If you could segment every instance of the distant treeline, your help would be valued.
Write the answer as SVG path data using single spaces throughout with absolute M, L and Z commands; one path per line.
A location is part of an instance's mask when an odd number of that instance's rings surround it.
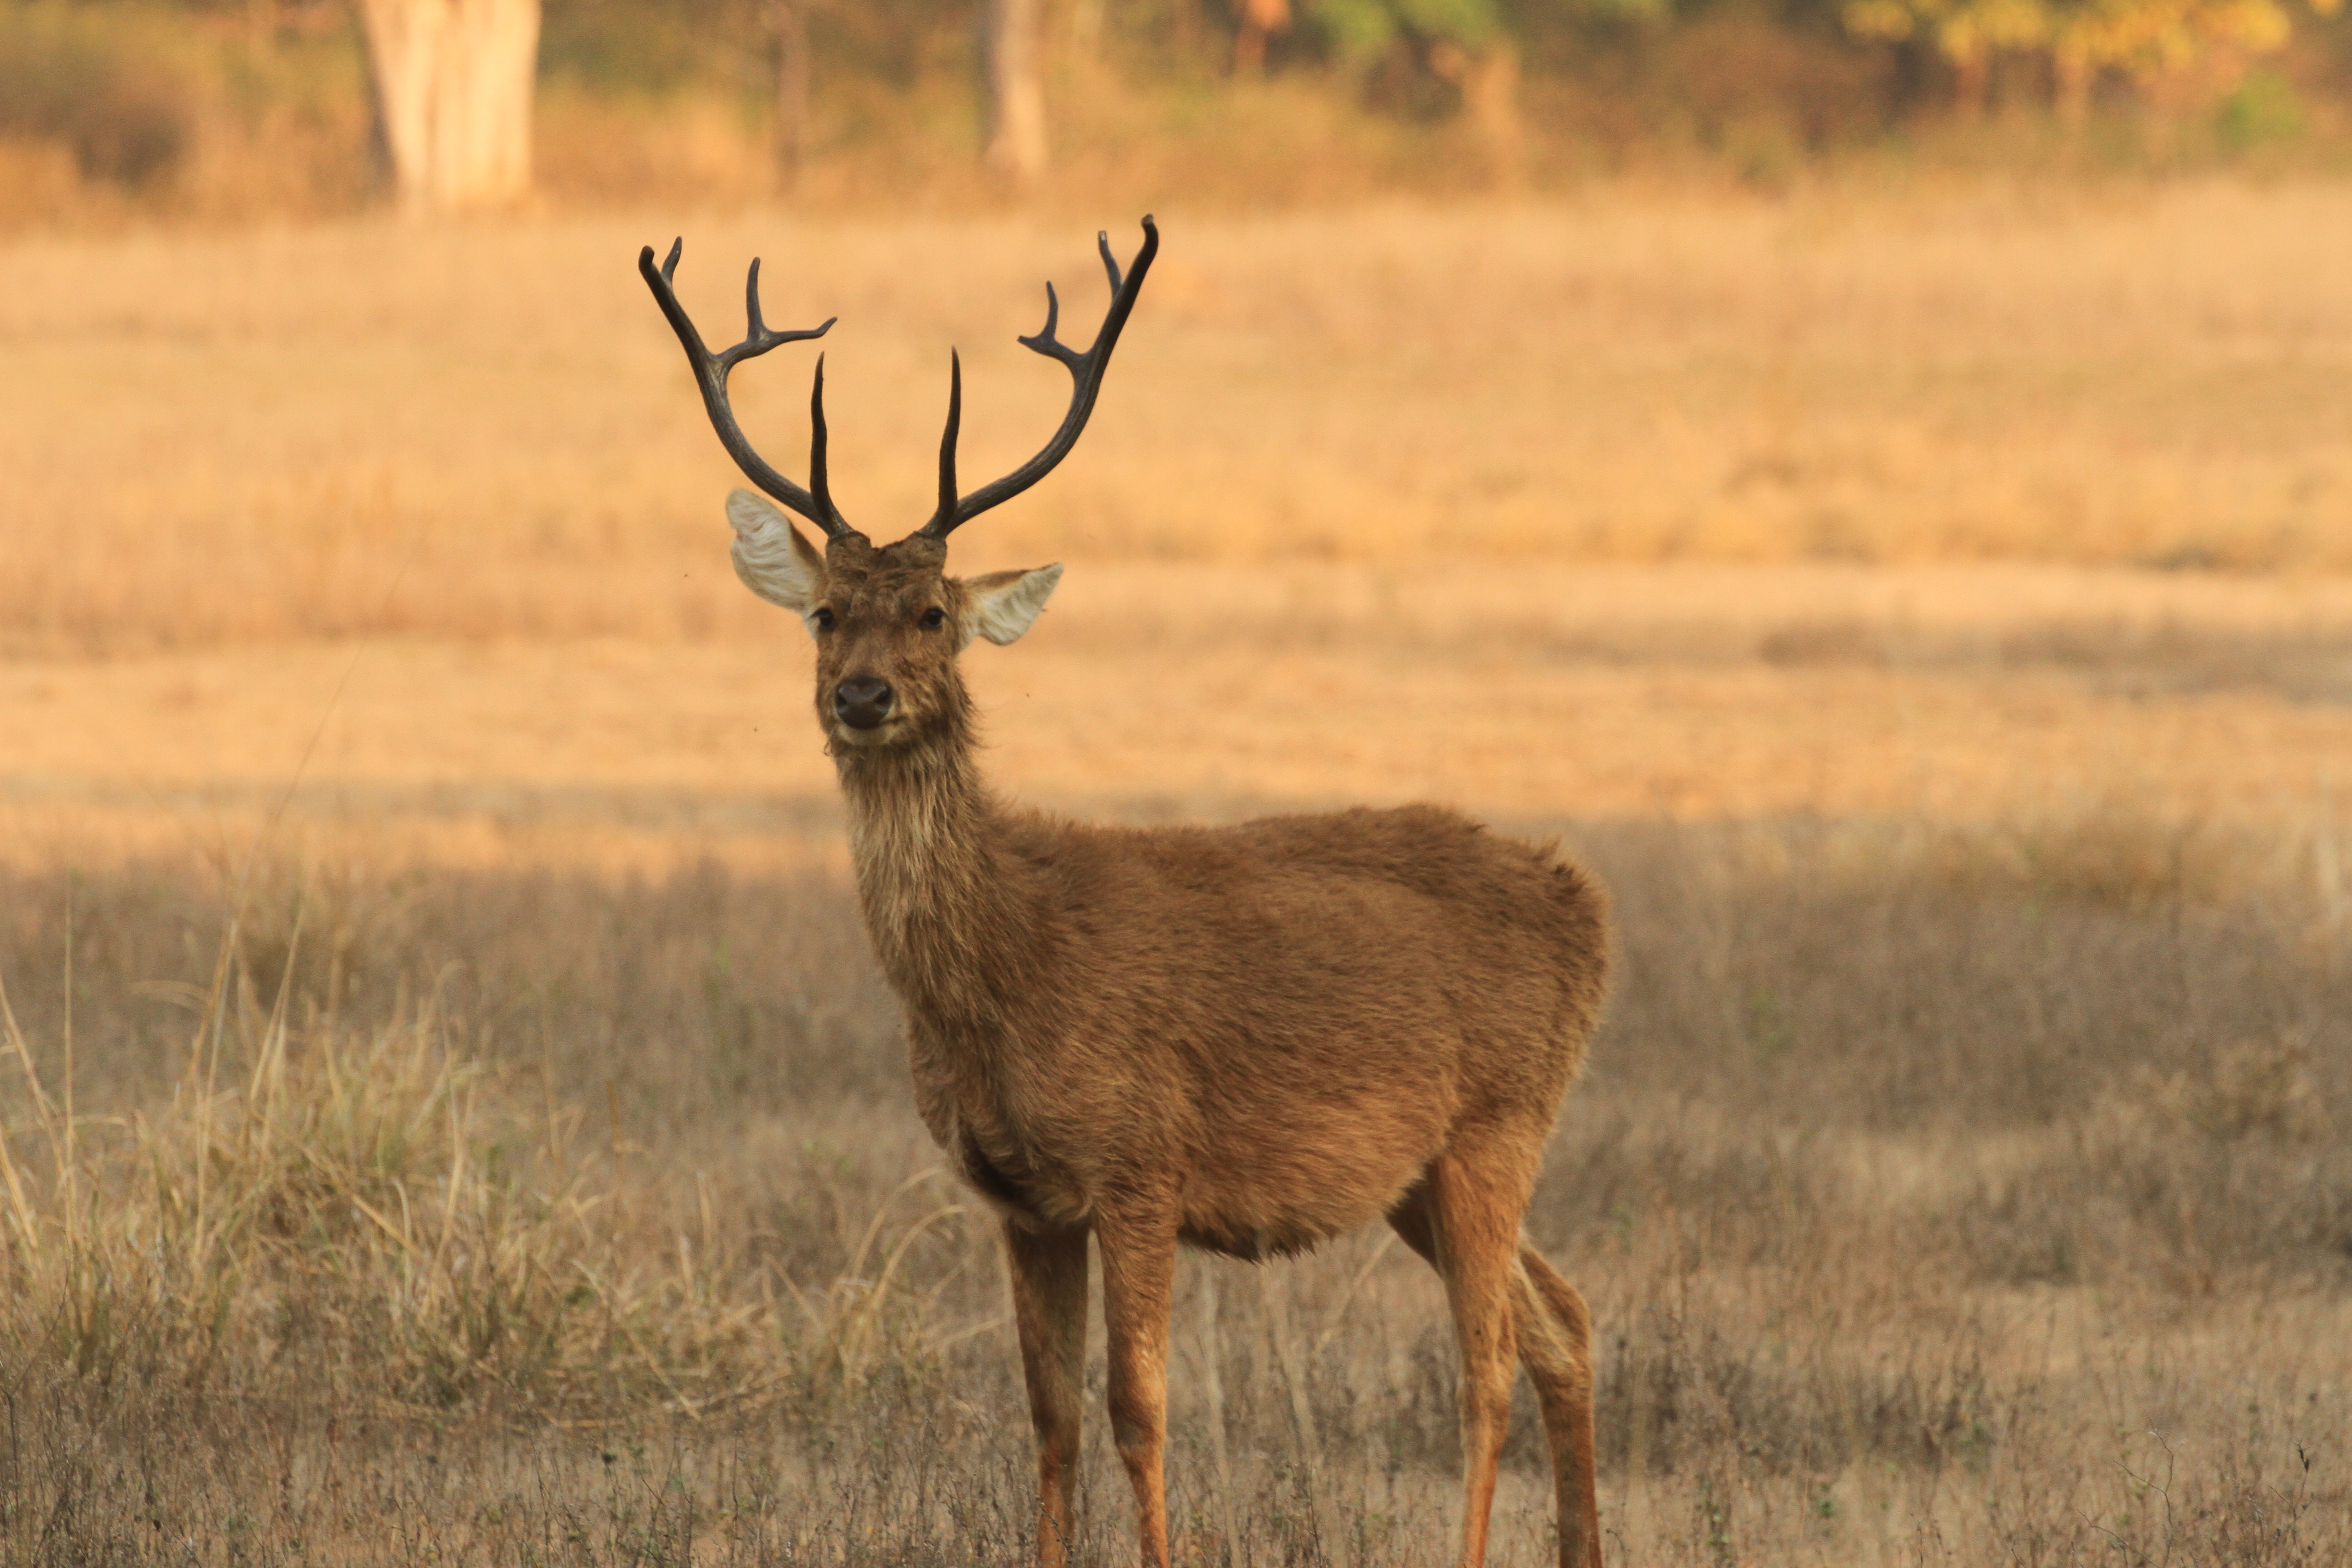
M 1050 50 L 1105 57 L 1139 81 L 1297 74 L 1349 85 L 1392 112 L 1433 117 L 1460 110 L 1465 76 L 1492 53 L 1509 51 L 1530 79 L 1564 80 L 1636 101 L 1685 100 L 1695 109 L 1732 96 L 1845 103 L 1847 113 L 1878 117 L 2029 102 L 2064 112 L 2135 96 L 2177 103 L 2219 96 L 2305 36 L 2311 87 L 2352 88 L 2352 30 L 2336 24 L 2342 0 L 1033 0 Z M 659 89 L 730 78 L 756 88 L 777 17 L 802 12 L 814 49 L 834 71 L 912 84 L 929 74 L 968 69 L 983 34 L 987 0 L 545 0 L 544 69 L 605 83 Z M 244 0 L 196 0 L 230 10 Z
M 2312 149 L 2331 163 L 2352 137 L 2352 22 L 2336 0 L 0 0 L 0 222 L 87 205 L 289 211 L 345 209 L 394 191 L 426 206 L 507 202 L 530 187 L 557 201 L 794 187 L 817 198 L 1071 182 L 1204 188 L 1241 197 L 1368 186 L 1536 182 L 1689 158 L 1767 182 L 1854 148 L 1969 144 L 1978 160 L 2066 157 L 2165 163 Z M 456 157 L 454 123 L 473 142 L 466 168 L 425 169 Z M 451 111 L 435 72 L 480 97 Z M 507 65 L 450 68 L 464 50 Z

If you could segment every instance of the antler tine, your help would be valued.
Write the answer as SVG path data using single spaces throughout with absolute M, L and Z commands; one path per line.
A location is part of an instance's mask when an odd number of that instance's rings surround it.
M 1155 220 L 1148 214 L 1140 222 L 1146 237 L 1130 269 L 1123 279 L 1105 233 L 1098 233 L 1098 247 L 1111 285 L 1111 304 L 1092 344 L 1081 354 L 1057 340 L 1058 300 L 1052 283 L 1047 283 L 1048 314 L 1044 329 L 1034 336 L 1017 339 L 1020 343 L 1065 365 L 1073 376 L 1072 400 L 1061 426 L 1044 448 L 1016 470 L 958 500 L 953 495 L 954 450 L 960 410 L 960 366 L 955 369 L 949 426 L 942 444 L 940 508 L 918 532 L 941 540 L 965 521 L 1025 490 L 1052 470 L 1071 450 L 1087 423 L 1111 355 L 1159 247 Z
M 810 488 L 814 500 L 825 515 L 839 523 L 841 515 L 829 495 L 827 453 L 827 429 L 823 402 L 824 356 L 821 352 L 814 370 L 811 405 L 811 425 Z M 827 528 L 828 537 L 833 535 L 832 528 Z
M 940 515 L 950 515 L 958 503 L 956 461 L 961 417 L 961 376 L 960 353 L 951 347 L 951 375 L 950 402 L 940 455 L 939 496 Z
M 1050 280 L 1045 285 L 1048 300 L 1048 317 L 1041 331 L 1034 336 L 1017 338 L 1016 342 L 1032 350 L 1055 359 L 1075 370 L 1084 356 L 1058 342 L 1055 334 L 1058 319 L 1058 299 L 1054 286 Z M 1114 297 L 1118 288 L 1114 285 Z
M 716 355 L 710 352 L 675 293 L 674 276 L 682 256 L 682 236 L 657 268 L 652 246 L 641 249 L 639 269 L 686 353 L 709 418 L 725 448 L 748 478 L 771 496 L 820 528 L 830 538 L 855 534 L 831 500 L 826 485 L 825 448 L 826 430 L 822 409 L 823 377 L 821 358 L 812 400 L 812 491 L 789 479 L 761 458 L 743 434 L 731 410 L 727 385 L 729 374 L 737 363 L 786 343 L 822 337 L 838 319 L 833 317 L 814 329 L 778 331 L 764 325 L 759 297 L 759 260 L 751 261 L 746 281 L 747 333 L 742 341 Z
M 1107 231 L 1098 231 L 1098 250 L 1108 278 L 1111 289 L 1115 296 L 1122 284 L 1121 273 L 1108 240 Z M 1152 227 L 1150 219 L 1148 216 L 1144 221 L 1148 230 Z

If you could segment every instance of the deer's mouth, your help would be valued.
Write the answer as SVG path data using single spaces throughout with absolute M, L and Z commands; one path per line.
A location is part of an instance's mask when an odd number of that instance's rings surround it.
M 872 725 L 862 727 L 837 721 L 828 726 L 830 735 L 835 745 L 866 749 L 893 744 L 902 737 L 908 726 L 902 716 L 894 715 Z

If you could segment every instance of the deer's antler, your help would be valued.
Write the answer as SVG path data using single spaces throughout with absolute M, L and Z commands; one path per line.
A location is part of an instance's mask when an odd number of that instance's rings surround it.
M 1016 340 L 1024 346 L 1060 362 L 1073 374 L 1072 400 L 1061 426 L 1043 449 L 1014 471 L 960 499 L 957 492 L 956 453 L 961 411 L 961 360 L 951 353 L 950 404 L 940 450 L 939 510 L 918 532 L 942 540 L 959 525 L 1030 488 L 1057 465 L 1075 445 L 1088 420 L 1112 353 L 1158 248 L 1159 237 L 1153 218 L 1148 215 L 1140 221 L 1146 238 L 1124 279 L 1104 233 L 1098 235 L 1098 246 L 1113 295 L 1109 309 L 1091 346 L 1081 354 L 1055 339 L 1059 303 L 1051 281 L 1046 284 L 1049 316 L 1040 334 Z
M 657 269 L 650 245 L 642 249 L 638 268 L 685 350 L 711 422 L 726 449 L 751 479 L 772 497 L 819 527 L 830 539 L 855 534 L 831 500 L 827 486 L 826 430 L 823 406 L 823 357 L 817 362 L 811 404 L 812 438 L 809 489 L 803 489 L 763 460 L 745 437 L 730 405 L 727 381 L 733 365 L 781 345 L 824 336 L 837 317 L 813 329 L 778 331 L 763 324 L 759 295 L 759 259 L 751 260 L 746 284 L 747 334 L 741 342 L 713 355 L 677 299 L 672 281 L 683 250 L 680 237 Z

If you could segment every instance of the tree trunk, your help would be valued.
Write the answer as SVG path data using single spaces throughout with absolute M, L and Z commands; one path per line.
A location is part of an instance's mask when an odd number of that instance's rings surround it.
M 1270 35 L 1286 30 L 1291 22 L 1289 0 L 1243 0 L 1233 55 L 1233 71 L 1237 77 L 1255 77 L 1262 74 L 1266 40 Z
M 1474 57 L 1451 39 L 1441 39 L 1431 46 L 1426 56 L 1430 70 L 1462 91 L 1464 110 L 1486 162 L 1490 180 L 1497 188 L 1516 188 L 1524 174 L 1525 135 L 1518 103 L 1519 63 L 1517 52 L 1507 40 L 1491 40 L 1483 53 Z
M 1040 76 L 1040 0 L 988 0 L 983 44 L 989 117 L 985 159 L 991 169 L 1015 185 L 1034 184 L 1046 170 L 1047 157 L 1044 94 Z
M 1989 105 L 1990 73 L 1990 51 L 1979 47 L 1953 59 L 1954 83 L 1954 104 L 1957 117 L 1964 123 L 1973 124 L 1982 120 Z
M 2053 53 L 2053 98 L 2058 121 L 2070 133 L 2079 132 L 2088 121 L 2093 70 L 2085 51 L 2079 47 L 2063 47 Z
M 525 195 L 530 180 L 531 113 L 540 21 L 540 0 L 361 0 L 381 123 L 401 207 L 414 213 L 450 212 L 508 205 Z
M 788 192 L 796 186 L 807 153 L 810 92 L 808 13 L 813 0 L 768 0 L 768 12 L 775 47 L 775 149 L 780 187 Z
M 1465 108 L 1488 161 L 1490 176 L 1498 188 L 1517 188 L 1524 179 L 1526 141 L 1518 98 L 1520 76 L 1518 55 L 1507 41 L 1496 37 L 1469 67 L 1463 80 Z

